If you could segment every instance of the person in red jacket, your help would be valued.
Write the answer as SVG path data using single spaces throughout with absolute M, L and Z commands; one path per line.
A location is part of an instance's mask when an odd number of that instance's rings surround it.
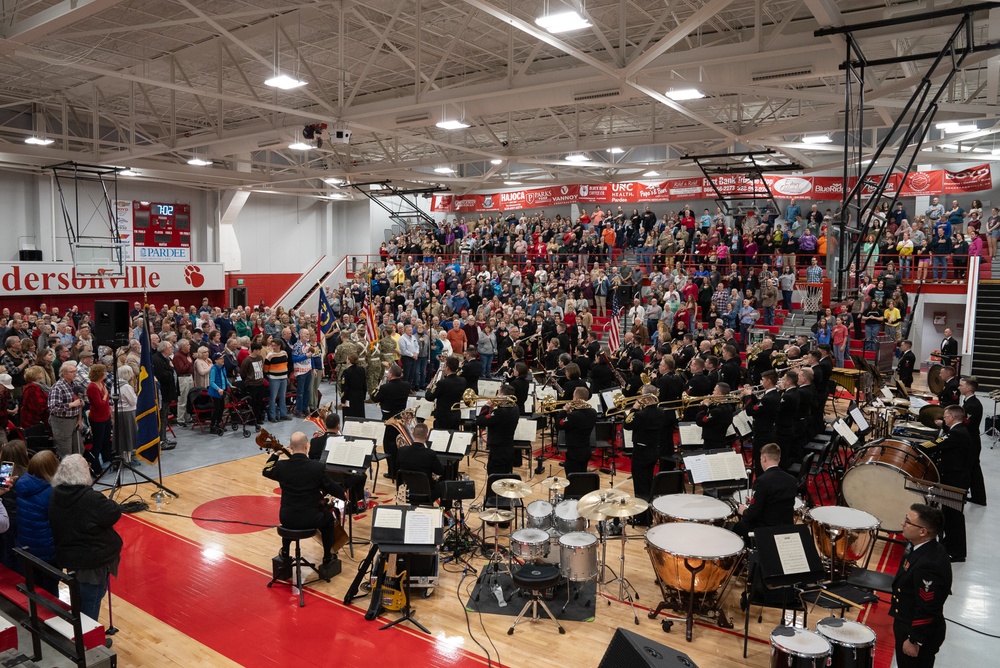
M 110 395 L 106 385 L 107 367 L 102 364 L 94 364 L 90 369 L 89 374 L 90 382 L 87 387 L 87 397 L 90 407 L 89 414 L 92 436 L 92 462 L 99 456 L 102 464 L 106 466 L 110 463 L 114 455 L 111 437 L 111 418 Z

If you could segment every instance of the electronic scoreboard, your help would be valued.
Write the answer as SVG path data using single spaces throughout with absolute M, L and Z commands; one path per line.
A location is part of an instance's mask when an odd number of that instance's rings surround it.
M 185 204 L 133 201 L 133 243 L 138 259 L 141 248 L 154 249 L 190 249 L 191 233 L 191 205 Z M 158 253 L 154 251 L 147 254 L 152 256 L 170 254 L 169 250 Z M 187 255 L 190 251 L 180 253 Z

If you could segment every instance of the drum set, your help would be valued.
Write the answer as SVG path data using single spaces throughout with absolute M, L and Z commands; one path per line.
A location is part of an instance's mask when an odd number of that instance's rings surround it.
M 770 668 L 871 668 L 874 664 L 876 635 L 870 628 L 860 623 L 830 616 L 817 622 L 815 631 L 795 627 L 779 626 L 770 634 L 771 650 Z

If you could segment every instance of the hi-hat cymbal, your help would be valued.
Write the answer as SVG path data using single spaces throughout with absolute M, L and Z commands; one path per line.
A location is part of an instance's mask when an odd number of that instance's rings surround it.
M 603 519 L 605 515 L 603 511 L 609 501 L 625 498 L 629 498 L 627 494 L 618 490 L 612 489 L 607 489 L 591 492 L 583 496 L 577 503 L 577 511 L 583 518 L 594 521 L 599 521 Z
M 509 522 L 513 520 L 515 516 L 515 513 L 511 511 L 498 509 L 487 509 L 479 512 L 479 518 L 485 522 Z
M 607 517 L 629 517 L 640 514 L 648 509 L 649 503 L 640 498 L 628 497 L 623 499 L 617 499 L 607 502 L 602 509 L 602 513 Z
M 567 478 L 558 476 L 551 476 L 545 479 L 540 483 L 543 489 L 559 491 L 568 487 L 569 486 L 569 482 Z
M 527 496 L 531 493 L 531 487 L 527 484 L 519 480 L 513 479 L 500 479 L 493 482 L 491 488 L 493 492 L 502 497 L 509 498 L 523 498 Z

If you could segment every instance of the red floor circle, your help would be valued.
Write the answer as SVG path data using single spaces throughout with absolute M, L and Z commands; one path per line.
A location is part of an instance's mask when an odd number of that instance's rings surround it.
M 192 514 L 196 525 L 206 530 L 224 534 L 239 534 L 263 531 L 278 524 L 280 497 L 252 496 L 228 496 L 199 505 Z

